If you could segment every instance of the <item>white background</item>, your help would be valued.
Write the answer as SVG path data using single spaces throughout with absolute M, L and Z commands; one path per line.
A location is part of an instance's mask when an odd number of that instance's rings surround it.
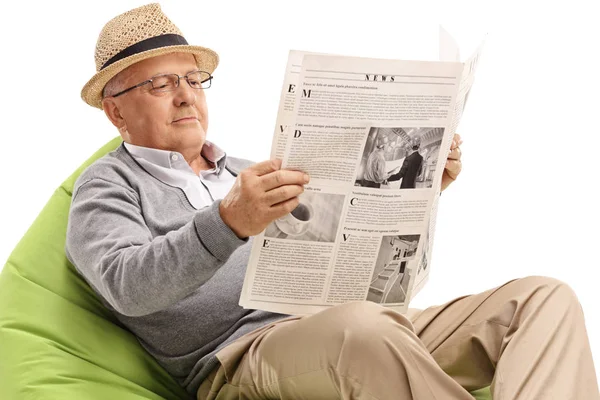
M 547 275 L 566 281 L 577 293 L 584 310 L 596 364 L 600 364 L 600 290 L 598 286 L 599 211 L 597 151 L 600 146 L 598 121 L 593 118 L 600 115 L 600 64 L 597 56 L 600 31 L 592 6 L 597 2 L 530 2 L 452 2 L 400 1 L 337 2 L 321 1 L 284 2 L 164 1 L 163 10 L 180 28 L 190 43 L 214 48 L 222 57 L 211 89 L 207 92 L 211 119 L 208 136 L 230 154 L 255 160 L 268 158 L 288 49 L 373 57 L 436 60 L 438 24 L 442 23 L 465 46 L 462 55 L 466 56 L 486 30 L 489 35 L 459 131 L 463 136 L 464 172 L 441 198 L 430 281 L 410 306 L 421 308 L 444 302 L 461 295 L 479 292 L 526 275 Z M 96 38 L 105 22 L 118 14 L 144 3 L 138 1 L 58 2 L 19 2 L 2 5 L 0 80 L 1 124 L 0 161 L 0 268 L 56 187 L 99 147 L 118 134 L 101 111 L 88 106 L 79 98 L 80 89 L 95 71 L 93 57 Z

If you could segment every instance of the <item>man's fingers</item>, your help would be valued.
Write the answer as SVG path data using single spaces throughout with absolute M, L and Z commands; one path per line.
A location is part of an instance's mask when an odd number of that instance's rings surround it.
M 262 188 L 266 191 L 282 186 L 287 185 L 303 185 L 308 183 L 308 175 L 300 171 L 284 170 L 279 170 L 263 175 L 261 178 L 261 184 Z
M 463 142 L 461 137 L 460 134 L 456 133 L 453 138 L 453 141 L 451 145 L 451 150 L 453 150 L 461 145 Z
M 456 147 L 449 153 L 448 158 L 449 159 L 456 160 L 460 160 L 462 153 L 460 147 Z
M 444 170 L 442 181 L 442 191 L 450 185 L 450 183 L 451 183 L 456 180 L 456 177 L 453 177 L 448 174 L 447 170 Z
M 304 187 L 301 185 L 285 185 L 273 189 L 267 192 L 266 193 L 265 200 L 268 205 L 271 206 L 288 200 L 299 195 L 304 192 Z
M 445 167 L 445 171 L 452 179 L 456 179 L 456 178 L 460 173 L 462 169 L 462 162 L 459 160 L 447 160 Z
M 265 161 L 255 164 L 248 168 L 248 170 L 254 172 L 258 176 L 262 176 L 278 170 L 280 170 L 282 161 L 278 159 L 269 160 Z
M 299 197 L 294 197 L 290 199 L 272 206 L 271 211 L 273 219 L 279 218 L 291 212 L 298 206 L 299 202 Z

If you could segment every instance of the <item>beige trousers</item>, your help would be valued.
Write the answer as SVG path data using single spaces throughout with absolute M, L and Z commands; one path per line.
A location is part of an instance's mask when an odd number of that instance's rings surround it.
M 200 385 L 197 399 L 330 399 L 473 400 L 469 392 L 490 385 L 494 400 L 576 400 L 600 400 L 600 396 L 582 309 L 573 290 L 566 284 L 553 278 L 533 276 L 511 281 L 482 293 L 460 297 L 439 306 L 430 307 L 422 311 L 412 309 L 406 316 L 370 302 L 356 302 L 334 307 L 311 316 L 289 318 L 253 331 L 220 351 L 217 356 L 222 364 Z

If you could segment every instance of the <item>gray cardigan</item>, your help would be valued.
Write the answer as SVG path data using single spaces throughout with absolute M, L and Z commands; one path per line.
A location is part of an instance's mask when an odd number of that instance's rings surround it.
M 91 165 L 80 175 L 75 184 L 67 229 L 66 256 L 117 318 L 137 336 L 140 343 L 193 396 L 202 381 L 218 363 L 215 355 L 218 350 L 250 331 L 281 318 L 285 315 L 253 310 L 244 310 L 238 303 L 252 241 L 239 239 L 223 222 L 219 213 L 219 200 L 200 210 L 194 209 L 181 189 L 163 183 L 144 170 L 122 145 Z M 252 163 L 227 156 L 226 168 L 234 175 Z

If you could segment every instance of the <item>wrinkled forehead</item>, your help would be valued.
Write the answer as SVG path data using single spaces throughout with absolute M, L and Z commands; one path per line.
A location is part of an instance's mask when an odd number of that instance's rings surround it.
M 187 53 L 172 53 L 146 59 L 136 63 L 121 71 L 123 81 L 127 84 L 135 84 L 158 74 L 175 73 L 179 75 L 184 75 L 198 68 L 195 57 L 191 54 Z

